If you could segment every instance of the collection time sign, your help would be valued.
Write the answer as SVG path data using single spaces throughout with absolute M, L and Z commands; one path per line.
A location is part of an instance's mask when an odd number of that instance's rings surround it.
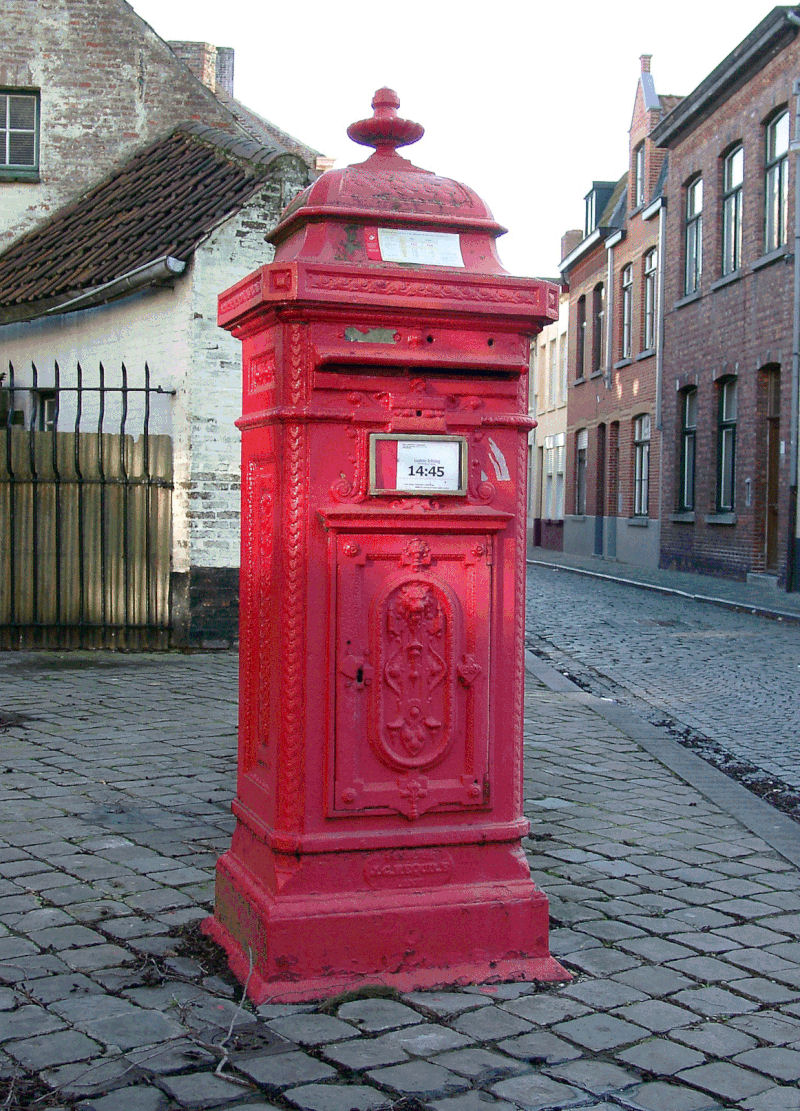
M 465 495 L 467 488 L 467 440 L 460 436 L 429 436 L 409 434 L 391 434 L 375 433 L 370 436 L 370 494 L 403 493 L 416 493 L 430 495 Z

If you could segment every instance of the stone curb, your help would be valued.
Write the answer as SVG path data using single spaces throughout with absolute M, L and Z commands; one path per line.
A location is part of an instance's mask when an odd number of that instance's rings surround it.
M 526 564 L 622 584 L 655 593 L 680 597 L 693 601 L 705 603 L 738 612 L 746 613 L 788 623 L 800 624 L 800 613 L 782 610 L 757 604 L 689 592 L 673 587 L 637 580 L 584 568 L 579 568 L 544 560 L 526 558 Z
M 571 695 L 576 701 L 587 706 L 706 798 L 738 821 L 796 867 L 800 868 L 800 824 L 782 813 L 691 751 L 681 745 L 667 733 L 645 721 L 631 710 L 615 702 L 607 701 L 584 691 L 550 664 L 545 662 L 526 649 L 525 664 L 527 672 L 552 691 Z

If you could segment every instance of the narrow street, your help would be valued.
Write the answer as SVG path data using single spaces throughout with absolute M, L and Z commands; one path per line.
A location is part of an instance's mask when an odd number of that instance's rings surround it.
M 800 788 L 800 626 L 637 588 L 631 585 L 529 565 L 527 576 L 527 647 L 587 690 L 636 709 L 653 723 L 666 724 L 672 733 L 727 770 L 735 770 L 739 779 L 760 778 L 765 785 L 761 793 L 769 797 L 769 780 L 778 779 L 796 793 Z

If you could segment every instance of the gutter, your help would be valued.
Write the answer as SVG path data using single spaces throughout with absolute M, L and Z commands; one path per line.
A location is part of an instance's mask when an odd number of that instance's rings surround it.
M 49 308 L 32 313 L 27 319 L 34 319 L 44 316 L 51 316 L 100 305 L 149 285 L 162 284 L 173 279 L 183 273 L 187 263 L 167 255 L 135 268 L 120 276 Z
M 795 36 L 800 21 L 793 11 L 787 12 L 777 8 L 764 19 L 768 25 L 755 41 L 751 42 L 745 51 L 738 57 L 734 57 L 738 47 L 691 93 L 682 100 L 653 130 L 650 136 L 657 146 L 667 146 L 684 131 L 697 125 L 699 119 L 725 88 L 734 84 L 753 65 L 759 70 L 769 61 L 768 48 L 784 35 Z

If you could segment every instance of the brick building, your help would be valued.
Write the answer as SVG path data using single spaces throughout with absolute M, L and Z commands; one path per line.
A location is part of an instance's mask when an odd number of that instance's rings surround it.
M 27 0 L 11 0 L 4 8 L 0 66 L 0 99 L 6 124 L 0 176 L 0 327 L 0 418 L 13 448 L 0 472 L 0 531 L 16 527 L 16 539 L 0 564 L 0 627 L 40 629 L 70 622 L 95 635 L 89 643 L 126 643 L 122 624 L 143 625 L 145 609 L 170 643 L 207 643 L 236 636 L 239 547 L 239 436 L 234 423 L 240 412 L 241 358 L 238 342 L 216 327 L 216 295 L 273 256 L 266 239 L 285 205 L 315 177 L 324 160 L 233 97 L 233 52 L 202 43 L 166 43 L 121 0 L 62 0 L 43 6 Z M 131 509 L 142 495 L 132 487 L 123 510 L 112 486 L 156 445 L 141 428 L 169 441 L 169 457 L 158 474 L 139 475 L 148 502 L 158 489 L 171 489 L 169 517 L 139 543 Z M 57 528 L 72 487 L 84 479 L 109 490 L 101 511 L 110 517 Z M 147 565 L 137 586 L 132 554 L 139 549 L 144 564 L 150 564 L 157 534 L 167 539 L 165 578 L 158 588 Z M 52 434 L 52 459 L 63 489 L 49 494 L 43 488 L 55 478 L 44 468 L 36 437 Z
M 658 398 L 660 347 L 659 322 L 659 236 L 661 223 L 664 153 L 652 142 L 653 129 L 679 98 L 658 96 L 650 71 L 650 56 L 642 58 L 629 135 L 629 167 L 618 182 L 595 181 L 586 197 L 583 233 L 568 232 L 562 244 L 563 258 L 559 268 L 569 285 L 570 348 L 564 551 L 656 567 L 659 557 L 659 488 L 660 448 Z
M 797 321 L 800 292 L 790 233 L 797 188 L 790 142 L 793 80 L 800 74 L 800 10 L 778 6 L 654 129 L 653 138 L 668 155 L 663 368 L 663 505 L 661 566 L 732 576 L 767 575 L 785 586 L 797 564 L 797 369 L 793 365 L 793 318 Z

